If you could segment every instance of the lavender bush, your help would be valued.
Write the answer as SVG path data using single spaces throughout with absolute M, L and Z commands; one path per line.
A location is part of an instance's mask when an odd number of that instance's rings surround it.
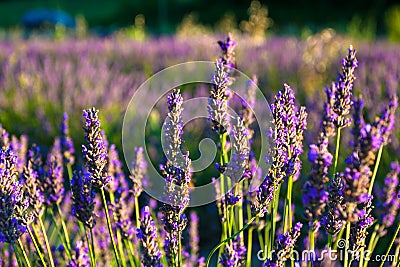
M 389 262 L 381 258 L 380 265 L 398 266 L 400 220 L 398 212 L 400 205 L 398 131 L 395 126 L 400 70 L 396 63 L 400 58 L 400 49 L 383 42 L 375 44 L 359 44 L 357 53 L 353 46 L 343 50 L 346 41 L 329 31 L 302 41 L 289 38 L 274 38 L 262 44 L 229 38 L 218 42 L 221 52 L 215 63 L 215 72 L 211 73 L 213 85 L 208 90 L 208 128 L 217 137 L 218 157 L 216 167 L 221 181 L 214 181 L 216 191 L 220 197 L 213 205 L 218 214 L 206 214 L 220 221 L 219 240 L 203 248 L 201 224 L 210 220 L 189 209 L 191 187 L 196 183 L 185 141 L 183 119 L 183 100 L 193 92 L 176 89 L 170 92 L 158 111 L 168 117 L 161 130 L 168 144 L 159 163 L 160 171 L 165 178 L 164 203 L 158 203 L 143 193 L 142 185 L 149 182 L 143 147 L 131 147 L 134 155 L 130 174 L 121 162 L 112 129 L 120 122 L 117 118 L 133 88 L 148 75 L 170 64 L 189 59 L 208 59 L 217 56 L 217 50 L 207 49 L 207 40 L 162 39 L 145 44 L 118 40 L 104 40 L 66 41 L 57 46 L 47 41 L 32 41 L 29 47 L 18 47 L 19 43 L 1 43 L 0 66 L 0 104 L 2 108 L 0 134 L 0 261 L 3 266 L 183 266 L 222 266 L 226 267 L 277 266 L 377 266 L 373 256 L 395 255 Z M 266 133 L 259 133 L 252 112 L 254 105 L 254 83 L 264 88 L 277 87 L 281 80 L 287 81 L 272 99 L 271 111 L 273 127 Z M 259 176 L 255 156 L 258 135 L 266 135 L 274 140 L 271 167 L 256 190 L 249 193 L 250 182 Z M 239 102 L 240 116 L 232 117 L 228 112 L 228 106 L 237 104 L 231 88 L 237 77 L 234 67 L 239 66 L 257 75 L 247 89 L 248 103 Z M 33 127 L 39 125 L 46 134 L 52 135 L 56 132 L 55 125 L 61 125 L 51 147 Z M 80 121 L 75 115 L 89 103 L 103 107 L 100 111 L 95 108 L 84 109 Z M 172 48 L 163 54 L 155 47 L 160 44 Z M 307 257 L 294 257 L 304 251 L 315 253 Z M 58 119 L 56 123 L 45 117 L 53 112 Z M 324 251 L 335 257 L 316 258 Z M 239 175 L 233 189 L 227 186 Z M 82 143 L 82 154 L 73 146 Z M 336 60 L 338 52 L 343 53 L 343 61 Z M 333 69 L 338 69 L 338 76 L 334 80 Z M 373 255 L 369 258 L 362 257 L 366 251 Z M 289 48 L 292 53 L 278 53 Z M 328 83 L 325 91 L 317 89 Z M 29 133 L 18 138 L 15 134 Z M 158 148 L 151 143 L 149 150 Z

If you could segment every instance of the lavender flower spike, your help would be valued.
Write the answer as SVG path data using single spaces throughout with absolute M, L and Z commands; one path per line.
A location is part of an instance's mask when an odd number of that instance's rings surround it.
M 132 180 L 133 184 L 133 189 L 132 189 L 134 197 L 139 197 L 143 190 L 142 187 L 143 182 L 145 182 L 145 178 L 147 170 L 147 163 L 144 158 L 143 152 L 143 148 L 141 147 L 136 147 L 134 150 L 135 154 L 134 158 L 132 162 L 131 171 L 131 175 L 128 177 Z
M 92 109 L 84 110 L 83 115 L 84 120 L 85 118 L 85 125 L 84 129 L 85 133 L 85 139 L 88 144 L 82 146 L 82 151 L 84 155 L 86 162 L 86 167 L 91 176 L 92 182 L 94 187 L 98 188 L 102 188 L 108 184 L 110 180 L 110 178 L 107 173 L 107 161 L 108 163 L 107 147 L 105 144 L 100 128 L 101 124 L 98 115 L 98 111 L 93 107 Z
M 94 211 L 95 205 L 94 199 L 95 197 L 95 193 L 92 187 L 91 179 L 90 174 L 84 171 L 80 170 L 81 171 L 75 171 L 71 181 L 72 201 L 73 199 L 72 211 L 72 215 L 74 216 L 86 226 L 92 229 L 96 224 Z
M 330 180 L 328 185 L 327 190 L 329 192 L 328 203 L 328 212 L 325 216 L 321 218 L 321 225 L 325 228 L 327 232 L 333 235 L 337 233 L 342 229 L 344 224 L 343 215 L 344 209 L 343 205 L 344 195 L 344 188 L 343 177 L 337 173 L 334 178 Z
M 215 62 L 216 69 L 215 73 L 213 77 L 213 86 L 210 91 L 210 95 L 208 101 L 208 107 L 209 119 L 212 123 L 212 127 L 215 132 L 222 134 L 228 131 L 229 127 L 229 120 L 227 110 L 228 88 L 228 74 L 225 69 L 225 66 L 222 60 L 217 60 L 216 64 Z
M 27 165 L 25 166 L 22 174 L 22 178 L 24 182 L 24 195 L 29 201 L 29 206 L 32 212 L 34 217 L 36 218 L 41 215 L 44 209 L 44 197 L 42 193 L 39 188 L 38 174 L 34 169 L 34 162 L 35 160 L 33 152 L 29 151 L 29 157 Z
M 226 245 L 224 252 L 221 256 L 220 261 L 221 265 L 224 267 L 239 267 L 244 266 L 246 257 L 246 247 L 241 245 L 240 236 L 238 236 L 230 243 Z
M 23 185 L 18 180 L 18 174 L 16 170 L 16 165 L 17 159 L 12 150 L 8 149 L 0 149 L 0 242 L 15 243 L 27 230 L 27 225 L 32 219 L 31 214 L 28 210 L 29 205 L 29 201 L 23 197 Z
M 75 153 L 74 145 L 69 133 L 68 119 L 68 115 L 66 112 L 63 114 L 63 118 L 62 121 L 60 125 L 61 131 L 61 146 L 63 155 L 64 163 L 67 164 L 73 165 L 75 161 L 74 153 Z
M 356 57 L 356 51 L 351 45 L 348 51 L 348 55 L 342 61 L 342 71 L 339 76 L 336 82 L 334 82 L 330 88 L 327 88 L 327 95 L 333 97 L 333 105 L 329 108 L 332 108 L 333 113 L 334 117 L 331 118 L 336 127 L 339 128 L 345 127 L 349 125 L 351 121 L 347 116 L 350 112 L 352 104 L 352 92 L 353 86 L 355 79 L 354 70 L 358 67 L 358 63 Z
M 88 248 L 84 246 L 83 242 L 82 241 L 78 241 L 75 248 L 75 252 L 72 256 L 72 258 L 69 262 L 68 267 L 89 267 L 91 266 L 90 259 L 88 255 Z
M 41 189 L 44 194 L 47 205 L 54 204 L 60 204 L 62 200 L 64 195 L 63 174 L 63 159 L 61 151 L 60 140 L 59 138 L 56 138 L 50 152 L 47 157 L 46 164 L 47 169 L 45 171 L 45 175 L 44 179 L 41 184 L 42 188 Z
M 297 240 L 300 235 L 300 231 L 302 227 L 302 224 L 298 222 L 295 226 L 293 230 L 279 236 L 276 241 L 274 247 L 275 252 L 277 252 L 272 255 L 272 259 L 267 260 L 267 262 L 262 266 L 267 267 L 284 267 L 285 265 L 286 260 L 291 256 L 291 251 L 294 247 Z
M 153 267 L 160 267 L 164 266 L 160 263 L 161 253 L 159 249 L 157 241 L 158 237 L 157 235 L 157 231 L 148 206 L 145 206 L 142 211 L 142 216 L 140 225 L 140 229 L 137 230 L 137 235 L 140 241 L 143 251 L 141 255 L 141 261 L 144 266 Z

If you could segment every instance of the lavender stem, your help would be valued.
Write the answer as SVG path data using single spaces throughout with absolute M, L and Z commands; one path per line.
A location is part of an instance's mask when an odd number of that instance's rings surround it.
M 36 250 L 44 267 L 47 267 L 46 261 L 44 259 L 43 255 L 40 250 L 40 249 L 36 240 L 36 238 L 33 234 L 32 231 L 28 225 L 27 230 L 34 244 Z
M 341 131 L 341 127 L 338 127 L 337 132 L 336 142 L 335 153 L 334 167 L 333 174 L 336 174 L 337 170 L 338 161 L 340 146 Z
M 372 175 L 370 184 L 368 194 L 371 195 L 372 195 L 372 191 L 374 183 L 379 166 L 382 154 L 383 148 L 383 144 L 382 144 L 379 149 L 376 161 L 374 168 L 373 175 Z
M 18 243 L 22 252 L 23 255 L 28 267 L 31 267 L 30 260 L 28 258 L 24 248 L 22 244 L 21 239 L 18 239 Z
M 42 220 L 41 216 L 38 217 L 39 222 L 43 235 L 45 243 L 49 258 L 50 264 L 53 267 L 55 267 L 53 258 L 51 250 L 48 239 L 46 231 Z
M 61 224 L 63 231 L 67 247 L 66 245 L 66 247 L 69 252 L 70 255 L 71 251 L 71 248 L 70 243 L 71 245 L 70 241 L 67 228 L 65 223 L 63 215 L 59 204 L 57 202 L 57 208 L 58 214 L 60 218 L 61 222 Z
M 105 211 L 107 223 L 109 233 L 110 237 L 113 247 L 114 254 L 116 259 L 117 265 L 120 266 L 120 261 L 116 245 L 114 238 L 110 220 L 109 213 L 108 209 L 105 194 L 103 186 L 100 190 L 101 191 L 103 204 Z
M 384 258 L 382 259 L 386 259 L 387 258 L 390 251 L 395 241 L 400 230 L 400 223 L 399 223 L 396 231 L 394 235 L 390 244 L 390 245 L 387 250 Z M 380 267 L 382 267 L 384 265 L 385 261 L 386 260 L 383 260 L 380 265 Z

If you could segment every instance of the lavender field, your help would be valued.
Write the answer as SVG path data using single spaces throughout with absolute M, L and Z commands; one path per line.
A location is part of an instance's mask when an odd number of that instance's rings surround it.
M 328 29 L 306 38 L 272 36 L 261 41 L 246 35 L 231 36 L 214 34 L 206 37 L 184 37 L 176 35 L 137 41 L 125 38 L 50 39 L 0 40 L 0 266 L 188 266 L 221 266 L 225 267 L 260 266 L 400 266 L 400 214 L 399 160 L 400 156 L 400 114 L 397 110 L 400 79 L 400 46 L 383 40 L 371 42 L 350 39 Z M 211 84 L 194 84 L 175 89 L 160 98 L 148 122 L 145 147 L 130 147 L 133 160 L 124 159 L 122 140 L 123 119 L 130 100 L 141 84 L 158 72 L 168 67 L 190 61 L 213 61 L 216 69 L 209 75 Z M 240 78 L 235 68 L 249 76 L 268 100 L 271 115 L 269 131 L 262 132 L 253 113 L 255 86 L 248 86 L 248 99 L 241 101 L 232 97 L 234 84 Z M 183 101 L 202 96 L 208 97 L 208 120 L 183 126 Z M 205 135 L 215 141 L 218 152 L 214 162 L 200 173 L 194 173 L 191 164 L 199 156 L 198 143 Z M 214 183 L 217 201 L 197 208 L 190 205 L 191 190 L 205 183 Z M 151 178 L 146 170 L 154 165 L 165 180 L 165 201 L 157 201 L 145 192 Z M 266 159 L 269 169 L 263 174 L 257 167 L 263 137 L 274 140 Z M 228 114 L 228 106 L 233 106 L 239 115 L 235 117 Z M 170 145 L 163 149 L 160 136 L 166 136 Z M 261 183 L 254 191 L 249 189 L 253 179 Z M 145 153 L 149 153 L 152 162 L 146 161 Z

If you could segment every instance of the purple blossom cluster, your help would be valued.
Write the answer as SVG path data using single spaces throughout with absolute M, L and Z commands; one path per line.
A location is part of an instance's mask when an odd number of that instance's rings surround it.
M 62 119 L 52 146 L 33 144 L 39 139 L 28 129 L 30 136 L 9 134 L 1 125 L 0 130 L 0 266 L 11 266 L 87 266 L 143 266 L 200 267 L 213 265 L 228 267 L 256 266 L 317 265 L 316 261 L 296 261 L 290 258 L 294 249 L 304 243 L 313 250 L 338 248 L 340 239 L 344 238 L 347 246 L 340 248 L 362 253 L 366 248 L 373 253 L 378 245 L 391 254 L 400 251 L 400 243 L 386 241 L 398 233 L 400 199 L 399 180 L 400 167 L 397 161 L 392 162 L 385 178 L 380 177 L 388 158 L 397 153 L 396 116 L 399 69 L 396 60 L 400 58 L 400 49 L 379 44 L 387 50 L 383 54 L 378 46 L 376 55 L 367 55 L 372 49 L 362 44 L 359 49 L 366 52 L 358 63 L 355 49 L 351 46 L 342 62 L 339 77 L 325 90 L 322 118 L 315 111 L 322 92 L 313 91 L 324 83 L 335 66 L 327 50 L 320 56 L 311 54 L 318 48 L 305 41 L 276 37 L 256 46 L 246 41 L 239 47 L 230 34 L 227 39 L 217 43 L 222 53 L 216 62 L 209 94 L 208 110 L 212 133 L 218 135 L 220 181 L 214 180 L 217 195 L 216 208 L 221 224 L 212 222 L 212 205 L 200 210 L 201 217 L 193 210 L 188 213 L 192 180 L 191 160 L 188 152 L 183 152 L 183 97 L 191 94 L 175 89 L 167 96 L 167 105 L 162 105 L 167 117 L 161 129 L 165 148 L 161 169 L 165 184 L 163 199 L 167 202 L 160 204 L 143 193 L 143 186 L 148 183 L 145 149 L 141 147 L 131 148 L 134 154 L 129 174 L 120 158 L 119 145 L 111 133 L 102 131 L 98 110 L 94 108 L 83 110 L 83 159 L 76 156 L 73 142 L 75 117 L 57 113 Z M 102 40 L 67 41 L 56 47 L 45 41 L 17 50 L 8 44 L 0 43 L 0 50 L 15 55 L 0 58 L 0 102 L 5 114 L 30 114 L 27 109 L 33 109 L 32 123 L 42 122 L 44 133 L 55 133 L 40 106 L 44 97 L 50 100 L 49 105 L 61 106 L 67 110 L 80 110 L 88 104 L 102 104 L 102 112 L 112 130 L 115 110 L 110 102 L 118 100 L 123 104 L 136 80 L 142 78 L 137 66 L 127 62 L 134 57 L 139 62 L 149 54 L 152 71 L 160 70 L 179 54 L 189 58 L 193 55 L 212 58 L 206 43 L 160 38 L 159 43 L 177 47 L 167 56 L 161 56 L 151 40 L 149 45 Z M 239 101 L 239 117 L 228 115 L 228 105 L 235 105 L 232 88 L 236 85 L 237 48 L 242 49 L 237 55 L 248 58 L 242 65 L 259 76 L 261 86 L 274 87 L 273 79 L 292 80 L 290 76 L 284 77 L 282 73 L 300 77 L 297 92 L 287 85 L 277 93 L 271 106 L 273 127 L 266 133 L 259 133 L 252 109 L 255 105 L 257 78 L 247 85 L 247 102 Z M 264 134 L 275 140 L 269 169 L 260 187 L 249 193 L 250 181 L 260 176 L 256 160 L 258 136 Z M 303 145 L 311 135 L 318 138 L 308 146 L 308 164 L 302 161 Z M 38 107 L 11 99 L 8 95 L 18 95 L 22 99 L 38 99 Z M 390 98 L 385 105 L 372 101 L 371 88 L 379 92 L 376 98 Z M 301 230 L 300 212 L 309 225 L 307 238 Z M 259 247 L 270 253 L 266 259 L 254 259 Z M 363 97 L 354 97 L 357 87 L 363 88 Z M 213 239 L 215 229 L 220 226 L 221 236 Z M 377 58 L 384 58 L 389 68 L 379 63 Z M 345 258 L 342 265 L 350 267 L 352 262 Z M 365 115 L 378 114 L 379 109 L 380 115 L 371 120 Z M 303 168 L 309 173 L 306 177 L 300 176 Z M 302 195 L 292 194 L 302 186 Z M 61 89 L 64 93 L 64 101 L 58 98 Z M 319 62 L 318 70 L 314 69 L 312 62 Z M 210 245 L 216 246 L 206 258 Z M 297 53 L 277 53 L 283 49 Z M 91 93 L 83 89 L 92 84 Z M 318 36 L 314 36 L 311 42 L 318 43 Z M 0 120 L 9 121 L 1 112 Z M 343 128 L 351 126 L 350 135 Z M 209 179 L 206 171 L 201 181 Z M 388 88 L 378 91 L 382 83 Z M 309 109 L 296 103 L 305 102 Z M 297 203 L 301 197 L 303 208 Z M 12 127 L 12 133 L 20 131 Z

